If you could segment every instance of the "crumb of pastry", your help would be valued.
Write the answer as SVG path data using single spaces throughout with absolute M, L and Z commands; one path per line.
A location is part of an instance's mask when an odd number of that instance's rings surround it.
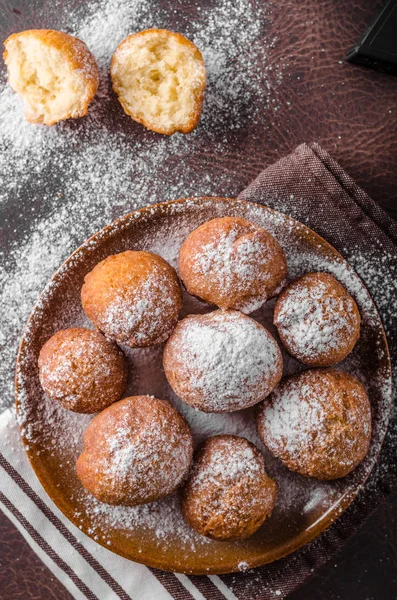
M 159 133 L 170 135 L 178 131 L 187 133 L 196 127 L 200 118 L 206 80 L 204 62 L 200 52 L 194 44 L 181 35 L 166 30 L 150 29 L 128 36 L 118 47 L 113 57 L 111 71 L 113 87 L 125 112 L 134 119 L 148 128 Z
M 25 108 L 25 117 L 29 122 L 50 125 L 62 120 L 87 115 L 88 107 L 96 92 L 98 85 L 98 68 L 94 58 L 84 43 L 76 38 L 61 32 L 50 30 L 29 30 L 12 35 L 6 40 L 4 58 L 7 65 L 10 86 L 22 97 Z

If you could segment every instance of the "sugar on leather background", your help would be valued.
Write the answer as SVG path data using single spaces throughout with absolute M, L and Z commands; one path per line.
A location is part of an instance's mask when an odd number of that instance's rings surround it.
M 397 219 L 397 78 L 356 67 L 343 62 L 344 54 L 358 39 L 383 2 L 369 0 L 299 0 L 273 0 L 271 32 L 277 39 L 270 58 L 274 63 L 285 65 L 282 80 L 277 89 L 278 98 L 274 107 L 266 110 L 266 127 L 260 127 L 260 118 L 254 125 L 246 114 L 246 126 L 229 137 L 230 146 L 227 155 L 217 155 L 209 146 L 203 155 L 190 157 L 202 168 L 205 163 L 214 179 L 214 194 L 223 192 L 217 188 L 216 173 L 221 172 L 231 178 L 234 190 L 241 190 L 267 165 L 286 154 L 303 141 L 318 141 L 376 201 Z M 296 600 L 317 599 L 391 600 L 397 598 L 397 498 L 395 494 L 386 501 L 347 545 L 302 588 L 290 596 Z M 71 597 L 41 562 L 8 520 L 0 514 L 0 598 L 10 600 L 19 598 L 52 599 L 62 600 Z M 55 26 L 52 1 L 0 0 L 0 30 L 2 39 L 12 32 L 28 28 Z M 177 1 L 178 10 L 190 15 L 193 2 Z M 132 132 L 144 140 L 147 133 L 137 125 Z M 211 4 L 216 0 L 202 0 L 202 6 Z M 68 0 L 77 5 L 79 0 Z

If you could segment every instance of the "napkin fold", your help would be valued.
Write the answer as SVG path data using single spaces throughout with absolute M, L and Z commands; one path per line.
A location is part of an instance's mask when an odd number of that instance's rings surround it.
M 26 457 L 20 438 L 13 408 L 0 415 L 0 506 L 41 559 L 76 599 L 103 600 L 164 600 L 172 598 L 176 600 L 269 600 L 282 598 L 295 589 L 336 551 L 376 507 L 384 494 L 397 486 L 397 463 L 393 457 L 397 450 L 397 415 L 393 415 L 379 460 L 368 482 L 345 514 L 321 536 L 297 552 L 274 563 L 244 573 L 222 576 L 189 576 L 164 572 L 131 562 L 98 545 L 67 520 L 43 490 Z M 376 303 L 386 329 L 393 364 L 397 366 L 397 225 L 346 173 L 318 144 L 302 144 L 291 154 L 264 170 L 240 195 L 241 199 L 257 202 L 286 213 L 306 224 L 329 241 L 350 263 L 362 278 Z

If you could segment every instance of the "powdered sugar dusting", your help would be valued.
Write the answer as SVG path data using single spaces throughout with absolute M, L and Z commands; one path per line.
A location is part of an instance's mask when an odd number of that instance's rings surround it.
M 321 432 L 321 423 L 327 419 L 325 404 L 328 396 L 325 389 L 320 389 L 313 399 L 313 388 L 309 385 L 300 386 L 292 380 L 290 385 L 281 392 L 277 389 L 274 393 L 274 402 L 266 406 L 264 414 L 264 424 L 277 451 L 284 450 L 296 458 L 306 445 L 310 436 L 315 433 Z
M 60 333 L 47 342 L 45 353 L 40 355 L 40 378 L 42 385 L 53 399 L 59 400 L 65 407 L 78 412 L 94 412 L 102 409 L 112 402 L 119 399 L 125 385 L 126 376 L 122 356 L 117 347 L 110 344 L 98 333 L 79 328 Z
M 189 259 L 189 271 L 193 281 L 197 278 L 211 281 L 211 288 L 221 291 L 228 303 L 223 301 L 218 304 L 223 308 L 228 307 L 238 309 L 245 313 L 249 313 L 259 308 L 274 291 L 274 278 L 277 277 L 282 285 L 283 273 L 278 274 L 277 250 L 259 230 L 252 229 L 237 222 L 230 224 L 230 229 L 222 230 L 218 224 L 216 232 L 208 242 L 198 246 L 193 260 Z M 187 286 L 189 290 L 189 280 Z
M 189 522 L 194 522 L 200 531 L 216 539 L 239 539 L 253 534 L 273 510 L 276 499 L 277 489 L 275 482 L 269 479 L 265 473 L 263 456 L 246 439 L 227 436 L 219 436 L 208 439 L 200 448 L 195 456 L 189 479 L 183 491 L 181 501 L 183 513 Z
M 151 270 L 147 272 L 145 279 L 141 281 L 139 287 L 135 289 L 133 298 L 120 290 L 119 294 L 113 297 L 113 301 L 106 306 L 101 321 L 101 325 L 108 336 L 112 339 L 132 345 L 146 345 L 148 340 L 155 344 L 166 340 L 177 319 L 178 313 L 178 285 L 172 275 L 161 265 L 152 263 Z
M 154 398 L 146 396 L 135 400 L 128 400 L 116 406 L 117 416 L 107 412 L 107 421 L 100 418 L 95 435 L 94 445 L 87 447 L 84 456 L 85 468 L 96 473 L 98 478 L 107 485 L 109 481 L 111 491 L 118 500 L 125 497 L 130 501 L 141 502 L 143 498 L 149 498 L 169 493 L 179 484 L 185 476 L 189 465 L 192 449 L 192 442 L 190 433 L 171 409 Z M 96 440 L 99 446 L 95 446 Z
M 211 446 L 211 459 L 204 465 L 192 473 L 190 484 L 193 489 L 201 486 L 213 483 L 217 485 L 222 481 L 222 485 L 229 485 L 238 482 L 242 477 L 255 481 L 263 470 L 263 466 L 251 447 L 245 443 L 238 443 L 232 438 L 222 438 L 222 445 L 215 445 Z M 255 498 L 251 499 L 254 503 Z
M 208 315 L 189 317 L 179 325 L 167 346 L 167 364 L 173 369 L 181 369 L 186 375 L 176 390 L 179 396 L 189 402 L 189 393 L 185 394 L 185 390 L 191 390 L 193 395 L 198 397 L 197 406 L 209 411 L 230 411 L 248 407 L 258 402 L 268 394 L 281 377 L 281 357 L 277 343 L 271 335 L 253 320 L 235 311 L 216 311 Z M 173 367 L 178 361 L 181 366 Z
M 332 371 L 308 371 L 284 381 L 264 404 L 259 421 L 259 426 L 265 438 L 266 444 L 276 456 L 280 456 L 293 468 L 301 468 L 304 473 L 311 473 L 315 468 L 326 473 L 332 463 L 334 454 L 337 453 L 339 468 L 349 470 L 355 462 L 358 449 L 366 448 L 368 437 L 371 433 L 370 422 L 371 417 L 368 403 L 361 389 L 351 384 L 343 388 L 343 382 L 339 383 L 340 389 L 333 384 Z M 349 406 L 350 410 L 346 410 L 346 394 L 349 394 Z
M 300 358 L 312 361 L 330 353 L 330 349 L 338 351 L 343 350 L 346 341 L 355 336 L 355 331 L 358 326 L 354 300 L 348 295 L 342 295 L 332 288 L 333 282 L 318 278 L 314 280 L 315 275 L 312 280 L 305 279 L 297 282 L 285 291 L 275 319 L 275 323 L 282 337 L 287 341 L 289 346 Z

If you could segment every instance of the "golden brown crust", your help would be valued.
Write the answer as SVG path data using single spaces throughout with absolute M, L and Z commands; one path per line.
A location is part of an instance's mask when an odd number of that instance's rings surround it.
M 90 422 L 84 437 L 84 450 L 77 460 L 76 468 L 78 477 L 85 488 L 99 500 L 108 504 L 133 506 L 150 502 L 174 492 L 186 477 L 190 466 L 193 452 L 193 442 L 190 428 L 186 420 L 169 402 L 149 396 L 135 396 L 121 400 L 103 411 Z
M 257 309 L 269 298 L 273 296 L 284 283 L 287 272 L 287 265 L 285 255 L 281 247 L 271 234 L 243 218 L 235 217 L 224 217 L 210 220 L 191 232 L 184 242 L 180 250 L 178 267 L 181 278 L 189 293 L 223 309 L 232 308 L 247 313 Z
M 274 312 L 274 323 L 277 328 L 281 341 L 290 354 L 298 360 L 311 367 L 322 367 L 331 366 L 343 360 L 353 349 L 360 335 L 360 315 L 356 302 L 342 285 L 331 274 L 318 272 L 307 273 L 290 284 L 283 290 L 277 299 Z
M 153 253 L 142 251 L 126 251 L 116 255 L 111 255 L 96 265 L 92 271 L 86 275 L 81 294 L 83 309 L 90 320 L 109 338 L 132 347 L 143 347 L 160 343 L 169 337 L 177 322 L 182 305 L 182 296 L 179 281 L 175 271 L 164 259 Z
M 141 37 L 149 36 L 155 34 L 163 35 L 176 40 L 179 44 L 187 47 L 193 50 L 196 58 L 202 63 L 201 86 L 195 92 L 195 109 L 187 125 L 179 127 L 168 128 L 158 127 L 154 126 L 150 120 L 140 117 L 136 114 L 131 112 L 127 104 L 123 98 L 120 89 L 112 74 L 112 87 L 117 96 L 119 101 L 123 108 L 124 112 L 134 120 L 148 129 L 160 134 L 168 135 L 172 135 L 177 132 L 187 134 L 196 128 L 200 120 L 205 93 L 206 81 L 206 74 L 204 60 L 200 51 L 194 43 L 178 32 L 173 32 L 165 29 L 151 28 L 130 35 L 121 42 L 113 55 L 111 63 L 111 75 L 118 60 L 119 55 L 122 50 L 127 47 L 132 40 Z
M 352 375 L 331 369 L 311 369 L 285 379 L 263 403 L 258 411 L 257 422 L 258 433 L 266 447 L 290 469 L 305 476 L 328 480 L 344 477 L 354 469 L 364 458 L 367 454 L 371 438 L 371 409 L 367 394 L 361 383 Z
M 85 43 L 75 37 L 60 31 L 41 29 L 32 29 L 13 34 L 7 38 L 4 44 L 6 49 L 2 55 L 7 65 L 8 65 L 10 43 L 31 36 L 36 38 L 45 46 L 54 48 L 58 50 L 74 71 L 78 71 L 80 76 L 86 87 L 86 92 L 81 109 L 78 114 L 70 114 L 64 118 L 77 118 L 87 115 L 89 105 L 93 99 L 97 91 L 99 83 L 99 75 L 97 62 Z M 32 123 L 43 123 L 42 119 L 38 118 L 27 109 L 25 113 L 26 119 Z M 52 125 L 59 121 L 58 119 L 45 122 L 46 125 Z
M 220 541 L 242 540 L 252 535 L 271 514 L 275 504 L 277 495 L 277 485 L 265 472 L 264 458 L 259 450 L 245 438 L 229 435 L 219 435 L 206 440 L 195 454 L 193 465 L 188 479 L 181 491 L 181 511 L 188 524 L 202 535 Z
M 82 413 L 95 413 L 105 408 L 121 398 L 127 384 L 127 370 L 125 358 L 120 349 L 114 344 L 110 342 L 99 332 L 81 328 L 70 328 L 56 333 L 45 343 L 40 352 L 38 363 L 39 367 L 39 376 L 42 387 L 51 399 L 56 400 L 66 409 Z

